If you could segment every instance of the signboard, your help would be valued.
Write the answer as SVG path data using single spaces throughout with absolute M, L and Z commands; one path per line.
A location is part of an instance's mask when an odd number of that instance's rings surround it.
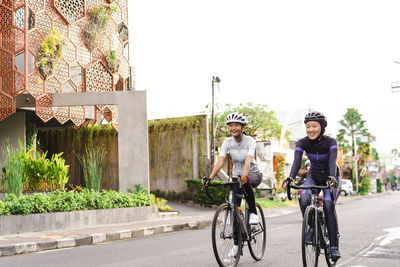
M 372 172 L 377 172 L 379 171 L 378 162 L 377 160 L 370 160 L 367 164 L 368 170 Z
M 360 136 L 359 138 L 359 142 L 362 143 L 368 143 L 369 141 L 369 137 L 367 136 Z
M 352 158 L 354 162 L 355 160 L 355 162 L 359 161 L 360 158 L 359 155 L 356 154 L 356 156 L 355 154 Z

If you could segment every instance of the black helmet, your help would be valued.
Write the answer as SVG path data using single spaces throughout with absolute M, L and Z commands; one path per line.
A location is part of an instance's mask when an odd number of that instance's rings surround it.
M 307 114 L 304 119 L 304 123 L 307 123 L 309 121 L 318 121 L 323 129 L 324 128 L 327 126 L 327 121 L 326 117 L 320 112 L 314 111 Z

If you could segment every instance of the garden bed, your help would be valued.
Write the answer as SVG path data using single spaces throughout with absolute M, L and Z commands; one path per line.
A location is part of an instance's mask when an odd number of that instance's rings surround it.
M 111 224 L 124 223 L 147 220 L 151 220 L 159 218 L 157 206 L 148 206 L 146 207 L 116 208 L 112 209 L 76 211 L 66 212 L 42 213 L 23 215 L 16 215 L 0 216 L 0 235 L 14 234 L 30 232 L 48 231 L 55 230 L 72 230 Z

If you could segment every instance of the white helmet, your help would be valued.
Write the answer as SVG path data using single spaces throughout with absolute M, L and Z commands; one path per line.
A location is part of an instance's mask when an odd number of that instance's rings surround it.
M 243 114 L 239 113 L 230 113 L 232 114 L 228 114 L 226 118 L 226 124 L 228 125 L 230 123 L 238 123 L 244 125 L 248 124 L 247 123 L 246 117 Z

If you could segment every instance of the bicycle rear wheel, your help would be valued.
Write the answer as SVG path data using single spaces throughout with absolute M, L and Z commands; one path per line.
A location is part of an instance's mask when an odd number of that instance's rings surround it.
M 324 222 L 324 227 L 323 234 L 326 245 L 327 244 L 324 250 L 326 262 L 329 267 L 333 267 L 336 266 L 336 262 L 338 261 L 333 261 L 330 256 L 330 242 L 326 222 Z M 338 226 L 337 218 L 336 214 L 336 211 L 334 211 L 336 222 L 337 228 Z M 337 241 L 339 244 L 339 240 Z M 336 232 L 339 233 L 339 231 Z M 339 239 L 339 237 L 337 238 Z
M 308 206 L 304 214 L 302 229 L 302 254 L 303 266 L 306 267 L 317 267 L 318 265 L 318 260 L 319 252 L 317 239 L 315 233 L 315 229 L 313 229 L 314 233 L 313 241 L 312 244 L 307 244 L 306 240 L 307 232 L 308 232 L 310 228 L 315 228 L 314 225 L 315 219 L 314 210 L 315 209 L 310 206 Z
M 261 260 L 264 254 L 266 245 L 266 224 L 264 214 L 262 208 L 259 203 L 256 203 L 256 207 L 257 213 L 259 219 L 259 223 L 256 225 L 252 225 L 248 228 L 252 229 L 250 231 L 250 237 L 248 243 L 250 253 L 253 258 L 257 261 Z
M 212 241 L 214 254 L 217 261 L 220 266 L 235 266 L 238 264 L 241 252 L 242 237 L 239 230 L 239 224 L 238 219 L 235 215 L 230 205 L 225 203 L 220 205 L 216 212 L 214 216 L 212 227 Z M 235 243 L 235 238 L 239 247 L 237 254 L 233 258 L 228 255 Z

